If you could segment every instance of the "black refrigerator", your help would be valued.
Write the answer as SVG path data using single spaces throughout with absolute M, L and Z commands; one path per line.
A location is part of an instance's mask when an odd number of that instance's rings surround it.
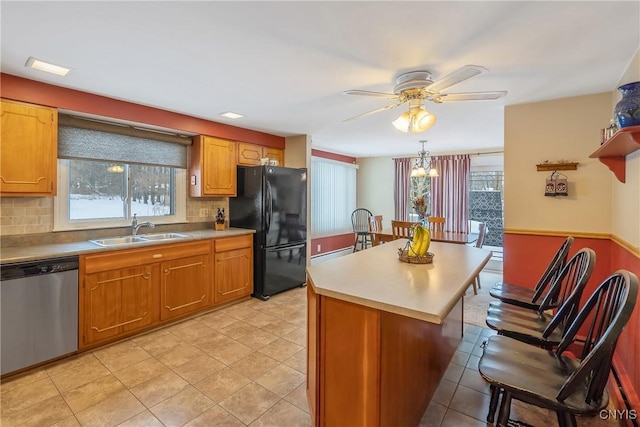
M 291 168 L 271 166 L 256 166 L 248 167 L 238 166 L 237 171 L 237 196 L 229 198 L 229 212 L 230 226 L 257 230 L 254 236 L 254 291 L 252 296 L 266 301 L 270 296 L 306 284 L 307 178 L 306 168 Z

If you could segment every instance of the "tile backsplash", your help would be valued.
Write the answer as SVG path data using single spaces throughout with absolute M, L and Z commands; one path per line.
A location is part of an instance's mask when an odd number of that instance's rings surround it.
M 0 197 L 0 237 L 3 237 L 2 246 L 12 245 L 11 242 L 17 241 L 19 237 L 27 235 L 39 235 L 39 239 L 43 234 L 46 241 L 68 241 L 78 235 L 82 239 L 94 233 L 105 233 L 101 230 L 92 230 L 57 233 L 53 233 L 53 220 L 54 210 L 52 197 Z M 224 208 L 227 213 L 229 208 L 228 198 L 224 197 L 212 198 L 195 198 L 187 197 L 187 220 L 189 224 L 204 223 L 214 223 L 217 208 Z M 205 217 L 200 217 L 201 209 L 206 209 L 209 214 Z M 60 234 L 59 237 L 49 236 Z M 123 231 L 113 231 L 122 234 Z M 161 228 L 172 227 L 166 225 Z M 9 236 L 13 238 L 5 238 Z

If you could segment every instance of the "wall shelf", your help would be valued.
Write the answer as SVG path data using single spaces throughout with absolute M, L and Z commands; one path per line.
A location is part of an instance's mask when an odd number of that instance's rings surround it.
M 547 171 L 568 170 L 577 170 L 578 163 L 568 162 L 562 162 L 560 163 L 544 163 L 536 165 L 538 171 Z
M 611 170 L 620 182 L 626 183 L 626 156 L 640 149 L 640 126 L 630 126 L 619 130 L 610 138 L 606 141 L 594 152 L 588 157 L 593 158 L 597 158 Z

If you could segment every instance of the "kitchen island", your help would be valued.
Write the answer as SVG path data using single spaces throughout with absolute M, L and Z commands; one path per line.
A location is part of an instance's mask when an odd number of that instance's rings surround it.
M 397 252 L 407 241 L 402 239 L 312 266 L 308 268 L 308 317 L 307 394 L 314 426 L 414 426 L 418 424 L 462 337 L 463 329 L 463 294 L 490 258 L 492 252 L 464 245 L 433 242 L 429 251 L 435 254 L 432 264 L 409 264 L 399 261 Z

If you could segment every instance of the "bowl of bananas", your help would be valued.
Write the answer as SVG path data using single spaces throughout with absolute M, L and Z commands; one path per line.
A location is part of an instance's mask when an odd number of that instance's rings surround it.
M 404 248 L 399 248 L 398 253 L 400 261 L 408 263 L 421 264 L 425 264 L 432 263 L 433 261 L 434 254 L 428 251 L 430 244 L 430 233 L 428 229 L 420 224 L 417 224 L 413 230 L 413 236 L 407 243 Z

